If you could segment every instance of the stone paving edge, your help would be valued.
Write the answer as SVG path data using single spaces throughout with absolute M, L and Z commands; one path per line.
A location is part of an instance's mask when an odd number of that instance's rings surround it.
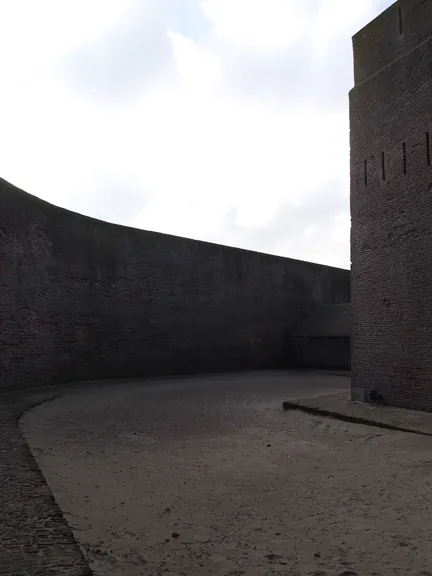
M 42 392 L 34 391 L 14 395 L 2 394 L 0 398 L 0 486 L 0 576 L 94 576 L 87 561 L 49 487 L 20 429 L 19 421 L 24 413 L 42 403 L 53 400 L 61 396 L 61 390 L 55 394 L 53 390 Z

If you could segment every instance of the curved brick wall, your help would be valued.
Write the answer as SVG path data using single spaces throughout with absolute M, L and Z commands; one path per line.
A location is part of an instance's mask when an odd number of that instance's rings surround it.
M 317 304 L 349 301 L 349 271 L 110 224 L 55 207 L 0 180 L 0 391 L 84 380 L 232 370 L 286 365 L 289 333 Z

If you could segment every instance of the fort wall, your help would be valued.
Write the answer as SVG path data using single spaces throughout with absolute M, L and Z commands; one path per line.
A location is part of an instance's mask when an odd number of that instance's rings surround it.
M 353 38 L 355 78 L 355 86 L 350 93 L 351 191 L 352 333 L 352 399 L 368 401 L 370 390 L 377 389 L 391 405 L 432 410 L 432 129 L 432 0 L 399 0 Z
M 257 368 L 289 367 L 289 339 L 291 331 L 315 306 L 349 301 L 349 271 L 325 266 L 115 225 L 61 209 L 26 193 L 0 178 L 0 392 L 77 381 L 230 371 Z

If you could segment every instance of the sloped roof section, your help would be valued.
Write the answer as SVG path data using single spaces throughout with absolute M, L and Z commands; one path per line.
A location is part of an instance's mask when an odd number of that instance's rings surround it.
M 317 338 L 332 337 L 347 337 L 351 336 L 351 303 L 346 304 L 322 305 L 317 307 L 292 333 L 292 337 L 313 337 Z

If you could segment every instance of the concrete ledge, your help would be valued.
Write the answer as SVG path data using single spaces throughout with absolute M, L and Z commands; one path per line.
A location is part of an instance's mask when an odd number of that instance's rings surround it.
M 351 401 L 347 394 L 336 394 L 283 402 L 284 411 L 293 410 L 299 410 L 307 413 L 353 423 L 366 425 L 391 430 L 428 436 L 432 436 L 432 413 L 362 403 Z

